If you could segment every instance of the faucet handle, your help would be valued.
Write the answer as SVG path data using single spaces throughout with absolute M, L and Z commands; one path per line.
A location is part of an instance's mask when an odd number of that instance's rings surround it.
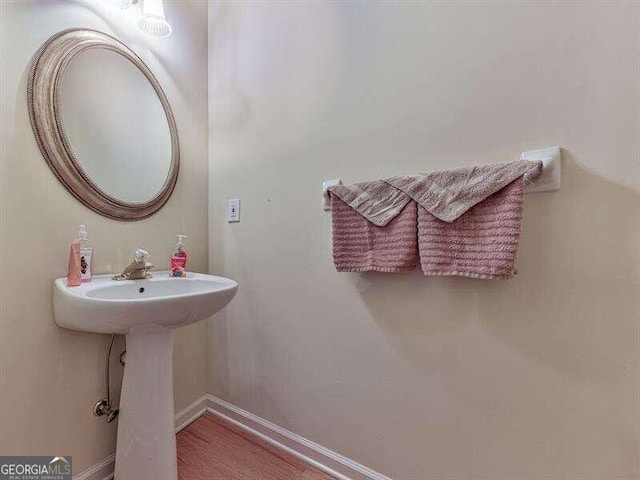
M 150 255 L 148 251 L 144 249 L 140 248 L 139 248 L 134 251 L 134 257 L 136 262 L 139 263 L 148 263 L 150 259 Z

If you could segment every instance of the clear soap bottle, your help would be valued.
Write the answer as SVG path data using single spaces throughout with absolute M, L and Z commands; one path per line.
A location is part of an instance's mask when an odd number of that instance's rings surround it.
M 93 247 L 88 244 L 88 235 L 86 225 L 82 224 L 79 229 L 77 241 L 80 245 L 80 262 L 81 282 L 88 282 L 92 280 L 93 262 Z

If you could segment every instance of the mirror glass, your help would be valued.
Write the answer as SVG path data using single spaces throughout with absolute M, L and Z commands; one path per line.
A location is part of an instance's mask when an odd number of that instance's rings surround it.
M 171 170 L 172 148 L 170 127 L 160 99 L 150 82 L 134 63 L 115 51 L 105 48 L 87 48 L 73 58 L 62 77 L 59 94 L 59 104 L 61 119 L 68 147 L 73 153 L 72 158 L 99 190 L 120 201 L 135 204 L 149 202 L 161 193 Z

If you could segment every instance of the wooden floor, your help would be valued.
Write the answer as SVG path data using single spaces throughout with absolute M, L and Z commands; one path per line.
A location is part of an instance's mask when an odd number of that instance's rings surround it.
M 177 434 L 177 448 L 179 480 L 335 480 L 334 478 L 305 463 L 293 456 L 274 447 L 210 413 L 206 413 Z

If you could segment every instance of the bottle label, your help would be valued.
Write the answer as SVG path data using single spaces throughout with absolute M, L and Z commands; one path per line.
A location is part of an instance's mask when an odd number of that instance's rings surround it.
M 91 268 L 92 266 L 92 248 L 80 248 L 80 263 L 81 281 L 85 282 L 91 280 L 92 276 Z
M 187 260 L 186 255 L 182 252 L 178 252 L 171 257 L 171 276 L 179 278 L 182 277 L 186 277 L 186 273 L 185 268 Z

